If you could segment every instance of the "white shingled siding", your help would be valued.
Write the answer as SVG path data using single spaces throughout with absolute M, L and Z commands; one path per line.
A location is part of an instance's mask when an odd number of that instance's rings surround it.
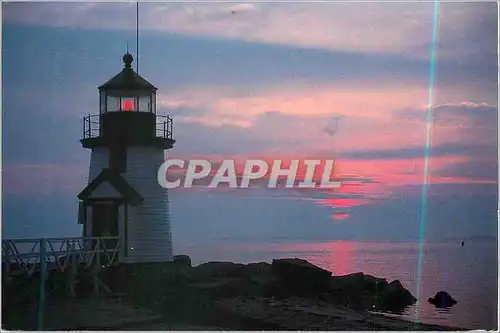
M 86 217 L 87 221 L 86 226 L 84 233 L 84 236 L 90 237 L 92 233 L 92 207 L 90 206 L 86 206 Z
M 135 206 L 128 205 L 128 221 L 127 232 L 128 256 L 121 261 L 126 262 L 163 262 L 172 260 L 172 245 L 168 195 L 167 190 L 162 188 L 157 181 L 157 175 L 158 169 L 164 160 L 164 152 L 161 148 L 147 147 L 129 147 L 127 151 L 127 172 L 121 175 L 144 199 L 141 205 Z M 108 167 L 108 148 L 96 148 L 92 150 L 89 178 L 90 183 L 103 169 Z M 120 236 L 124 237 L 124 229 L 120 229 Z M 87 220 L 89 224 L 92 220 Z
M 123 176 L 129 183 L 144 199 L 141 205 L 137 206 L 129 206 L 128 217 L 128 256 L 127 261 L 134 262 L 159 262 L 172 260 L 172 246 L 168 195 L 167 191 L 158 184 L 157 179 L 157 173 L 160 166 L 164 160 L 164 150 L 152 147 L 129 147 L 127 151 L 127 171 Z
M 99 174 L 103 169 L 109 167 L 109 149 L 104 147 L 100 147 L 98 148 L 93 148 L 92 150 L 91 157 L 88 183 L 91 183 Z
M 98 176 L 102 169 L 107 168 L 109 163 L 108 156 L 108 148 L 99 148 L 101 147 L 92 149 L 91 158 L 89 172 L 88 182 L 89 184 Z M 88 237 L 92 236 L 92 207 L 87 205 L 86 226 L 86 236 Z

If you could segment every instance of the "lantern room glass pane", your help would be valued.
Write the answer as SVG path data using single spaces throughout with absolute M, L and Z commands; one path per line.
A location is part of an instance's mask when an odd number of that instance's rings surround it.
M 150 95 L 145 95 L 147 96 L 139 96 L 139 106 L 138 111 L 143 112 L 151 112 L 151 107 L 150 103 L 151 99 Z
M 152 96 L 152 112 L 156 114 L 156 93 L 153 93 Z
M 107 99 L 107 112 L 120 111 L 120 98 L 115 96 L 109 96 L 108 94 Z
M 106 112 L 106 95 L 104 91 L 103 91 L 101 92 L 100 93 L 100 112 L 101 114 Z
M 134 98 L 126 97 L 122 97 L 121 100 L 121 106 L 120 110 L 123 111 L 136 111 L 136 99 Z

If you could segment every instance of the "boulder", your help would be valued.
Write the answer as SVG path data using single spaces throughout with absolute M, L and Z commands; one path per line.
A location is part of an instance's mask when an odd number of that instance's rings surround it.
M 457 303 L 457 301 L 451 297 L 452 296 L 445 291 L 438 291 L 433 298 L 428 298 L 428 302 L 434 305 L 439 308 L 446 308 L 452 306 Z
M 330 282 L 330 289 L 337 290 L 341 289 L 344 290 L 356 290 L 361 291 L 364 281 L 365 275 L 361 272 L 359 272 L 341 276 L 335 276 L 331 277 Z
M 277 277 L 284 288 L 287 294 L 302 296 L 312 296 L 320 294 L 322 292 L 329 290 L 331 279 L 331 272 L 328 271 L 314 265 L 305 260 L 296 258 L 294 259 L 274 259 L 271 266 L 273 272 Z
M 227 262 L 220 262 L 214 261 L 212 262 L 207 262 L 193 268 L 194 274 L 201 279 L 219 278 L 234 277 L 244 277 L 246 273 L 246 265 L 237 263 Z
M 267 275 L 272 274 L 271 268 L 272 270 L 271 264 L 270 264 L 266 262 L 259 262 L 257 263 L 250 263 L 246 265 L 246 269 L 248 270 L 249 274 L 263 274 Z
M 173 259 L 174 263 L 180 266 L 185 267 L 192 267 L 191 262 L 191 258 L 187 255 L 177 255 L 173 257 Z
M 396 312 L 400 312 L 409 306 L 414 304 L 417 300 L 411 293 L 411 292 L 404 288 L 399 280 L 395 280 L 388 284 L 385 289 L 381 293 L 378 299 L 380 301 L 379 306 L 380 309 L 388 310 Z
M 327 301 L 333 303 L 342 305 L 361 310 L 364 309 L 373 309 L 377 307 L 379 294 L 384 290 L 387 285 L 387 281 L 384 279 L 379 279 L 372 276 L 364 274 L 361 272 L 351 274 L 342 276 L 335 276 L 331 278 L 330 291 L 327 297 Z
M 360 272 L 342 276 L 335 276 L 331 277 L 330 281 L 329 290 L 329 294 L 333 296 L 332 301 L 347 304 L 353 304 L 354 301 L 362 295 L 363 288 L 364 274 Z
M 383 278 L 379 278 L 369 275 L 364 275 L 363 278 L 363 289 L 368 292 L 379 293 L 386 289 L 388 285 L 387 279 Z
M 359 309 L 382 310 L 386 310 L 398 312 L 415 303 L 416 299 L 412 296 L 410 292 L 402 286 L 401 282 L 397 280 L 390 283 L 385 279 L 375 277 L 361 273 L 356 273 L 344 276 L 334 276 L 331 283 L 329 299 L 332 303 L 341 304 L 353 308 Z
M 245 279 L 250 286 L 255 289 L 260 291 L 256 295 L 260 295 L 272 297 L 277 295 L 276 291 L 279 289 L 281 281 L 274 273 L 272 269 L 271 264 L 265 262 L 253 263 L 246 265 L 246 272 Z

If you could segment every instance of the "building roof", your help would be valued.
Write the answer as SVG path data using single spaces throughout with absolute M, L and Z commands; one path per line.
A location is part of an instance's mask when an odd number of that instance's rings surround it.
M 123 61 L 125 65 L 122 71 L 102 85 L 98 87 L 99 90 L 106 89 L 122 89 L 126 90 L 130 89 L 137 90 L 144 90 L 157 91 L 157 88 L 142 77 L 134 71 L 131 65 L 133 61 L 133 56 L 128 53 L 123 56 Z
M 144 200 L 142 196 L 118 173 L 112 170 L 108 169 L 103 169 L 100 174 L 79 193 L 77 197 L 83 201 L 89 199 L 92 194 L 99 186 L 105 182 L 107 182 L 129 203 L 133 205 L 138 205 Z

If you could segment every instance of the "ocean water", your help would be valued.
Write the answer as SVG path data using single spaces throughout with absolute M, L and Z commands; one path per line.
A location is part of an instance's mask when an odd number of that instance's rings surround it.
M 446 202 L 435 203 L 437 215 L 430 210 L 422 250 L 422 276 L 417 276 L 419 249 L 418 243 L 420 206 L 417 201 L 402 198 L 398 201 L 358 207 L 352 210 L 350 218 L 342 221 L 332 220 L 331 215 L 335 210 L 300 196 L 294 197 L 289 193 L 258 191 L 187 193 L 175 192 L 171 197 L 172 229 L 175 254 L 189 254 L 194 264 L 210 261 L 256 262 L 288 257 L 303 258 L 338 275 L 361 272 L 390 280 L 399 279 L 420 301 L 408 309 L 402 316 L 411 320 L 474 329 L 493 329 L 497 328 L 498 273 L 496 199 L 482 198 L 483 206 L 471 206 L 469 198 L 452 197 L 448 200 L 455 203 L 446 210 Z M 28 238 L 81 236 L 81 226 L 76 223 L 78 205 L 73 195 L 57 197 L 49 194 L 29 197 L 11 195 L 3 197 L 2 238 Z M 438 310 L 426 301 L 441 289 L 449 292 L 459 303 L 447 310 Z M 465 240 L 465 247 L 461 246 L 461 240 Z M 467 237 L 476 234 L 484 237 Z M 417 296 L 417 285 L 420 291 Z
M 432 324 L 439 324 L 470 329 L 497 329 L 498 283 L 497 245 L 495 239 L 465 239 L 465 247 L 461 247 L 461 240 L 424 244 L 422 254 L 422 275 L 417 277 L 417 266 L 419 254 L 419 243 L 391 242 L 367 242 L 341 241 L 302 243 L 288 243 L 284 242 L 253 244 L 220 243 L 215 246 L 177 246 L 180 252 L 190 254 L 194 264 L 209 261 L 222 261 L 249 262 L 270 261 L 274 258 L 295 257 L 302 258 L 331 271 L 336 275 L 341 275 L 359 272 L 385 278 L 390 281 L 398 279 L 420 300 L 414 305 L 410 307 L 400 316 L 407 319 Z M 440 290 L 448 291 L 459 303 L 449 309 L 437 309 L 426 300 Z M 420 283 L 420 294 L 415 293 Z

